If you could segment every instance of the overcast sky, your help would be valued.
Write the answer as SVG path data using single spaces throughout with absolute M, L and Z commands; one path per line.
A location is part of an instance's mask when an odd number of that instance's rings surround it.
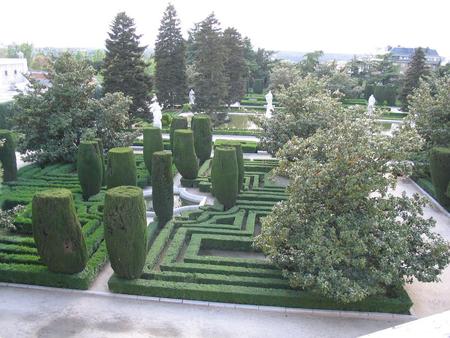
M 177 10 L 185 36 L 188 29 L 214 11 L 223 27 L 234 26 L 244 35 L 249 36 L 255 46 L 273 50 L 296 51 L 310 51 L 322 49 L 326 52 L 349 53 L 371 53 L 388 45 L 414 47 L 419 46 L 436 48 L 441 55 L 450 57 L 450 0 L 305 0 L 276 0 L 272 1 L 260 0 L 171 0 Z M 116 13 L 123 11 L 135 19 L 138 32 L 143 35 L 141 42 L 153 47 L 162 14 L 168 2 L 164 0 L 111 0 L 107 1 L 91 0 L 2 0 L 0 7 L 0 44 L 29 42 L 38 47 L 75 47 L 102 48 L 111 22 Z

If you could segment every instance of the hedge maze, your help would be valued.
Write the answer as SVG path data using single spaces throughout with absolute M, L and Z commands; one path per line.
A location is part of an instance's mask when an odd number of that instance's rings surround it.
M 104 190 L 87 201 L 83 201 L 75 164 L 54 164 L 42 168 L 37 165 L 29 165 L 19 170 L 17 181 L 7 182 L 1 189 L 1 203 L 4 209 L 8 209 L 18 205 L 24 205 L 25 209 L 16 217 L 15 222 L 16 232 L 12 233 L 8 231 L 0 229 L 0 281 L 4 282 L 34 284 L 49 286 L 79 289 L 87 289 L 97 275 L 107 258 L 107 252 L 104 242 L 102 217 L 104 196 Z M 41 262 L 37 252 L 35 243 L 31 233 L 31 201 L 35 193 L 50 188 L 65 188 L 70 190 L 74 197 L 76 212 L 81 224 L 86 243 L 89 258 L 85 269 L 79 273 L 69 275 L 49 272 L 46 266 Z M 138 185 L 147 186 L 149 179 L 142 155 L 136 155 Z
M 287 198 L 284 189 L 271 182 L 267 174 L 277 163 L 272 160 L 245 161 L 246 173 L 244 183 L 245 191 L 238 195 L 237 205 L 226 211 L 219 205 L 204 207 L 200 210 L 184 214 L 167 223 L 156 236 L 150 239 L 151 244 L 142 275 L 139 279 L 131 280 L 121 279 L 114 275 L 109 281 L 109 290 L 122 293 L 173 298 L 235 303 L 280 306 L 388 312 L 397 313 L 407 313 L 412 303 L 402 289 L 394 299 L 386 296 L 371 297 L 361 302 L 348 304 L 340 304 L 310 292 L 290 289 L 287 280 L 283 278 L 282 272 L 262 257 L 248 257 L 256 254 L 253 245 L 253 237 L 260 232 L 260 220 L 270 212 L 274 204 Z M 202 166 L 203 182 L 207 181 L 208 161 Z

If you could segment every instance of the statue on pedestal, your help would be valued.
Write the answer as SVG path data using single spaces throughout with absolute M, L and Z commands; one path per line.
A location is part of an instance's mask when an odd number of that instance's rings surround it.
M 192 88 L 189 92 L 189 103 L 191 106 L 195 105 L 195 93 L 193 89 Z
M 273 103 L 273 95 L 269 89 L 269 92 L 265 95 L 266 103 L 266 110 L 265 117 L 269 119 L 272 117 L 272 113 L 274 110 Z
M 162 125 L 161 121 L 162 117 L 162 108 L 158 103 L 156 95 L 154 95 L 152 99 L 152 102 L 150 106 L 150 110 L 153 116 L 153 126 L 158 128 L 161 129 L 162 129 Z
M 368 104 L 368 108 L 367 106 L 368 114 L 370 115 L 374 113 L 376 100 L 373 94 L 369 97 Z

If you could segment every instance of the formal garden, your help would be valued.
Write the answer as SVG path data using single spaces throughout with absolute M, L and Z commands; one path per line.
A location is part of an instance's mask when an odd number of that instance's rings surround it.
M 88 290 L 108 263 L 114 272 L 108 281 L 109 292 L 180 299 L 271 306 L 409 314 L 412 302 L 403 286 L 414 281 L 436 282 L 450 260 L 449 243 L 433 230 L 436 221 L 423 217 L 423 208 L 430 202 L 423 196 L 391 195 L 399 179 L 412 178 L 445 208 L 450 211 L 450 76 L 433 74 L 420 79 L 407 97 L 409 113 L 390 109 L 403 96 L 389 83 L 375 85 L 365 93 L 383 98 L 377 106 L 372 105 L 360 87 L 367 79 L 337 74 L 336 67 L 323 69 L 313 54 L 295 68 L 279 62 L 266 77 L 257 76 L 251 81 L 236 73 L 246 62 L 219 55 L 203 58 L 205 45 L 222 43 L 236 55 L 243 54 L 245 41 L 233 27 L 219 33 L 217 19 L 211 14 L 195 31 L 186 51 L 194 60 L 196 73 L 192 75 L 175 47 L 173 55 L 165 55 L 166 50 L 156 43 L 155 57 L 180 63 L 185 72 L 176 76 L 170 72 L 181 68 L 160 61 L 153 76 L 156 90 L 151 88 L 138 36 L 128 41 L 126 50 L 117 49 L 123 42 L 122 29 L 134 33 L 134 22 L 122 12 L 115 18 L 106 45 L 102 87 L 93 81 L 98 75 L 92 65 L 66 52 L 55 59 L 49 73 L 50 87 L 32 81 L 28 92 L 17 95 L 3 116 L 5 129 L 0 130 L 1 189 L 0 282 Z M 170 4 L 161 23 L 180 33 L 174 8 Z M 187 83 L 191 80 L 196 93 L 188 96 Z M 202 71 L 219 82 L 208 83 Z M 165 32 L 162 28 L 158 41 L 162 43 Z M 123 58 L 136 62 L 130 66 Z M 214 73 L 221 69 L 228 75 Z

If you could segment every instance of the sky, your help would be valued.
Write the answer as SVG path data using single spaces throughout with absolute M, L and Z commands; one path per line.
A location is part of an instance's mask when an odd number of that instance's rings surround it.
M 215 13 L 223 28 L 233 26 L 252 40 L 254 46 L 279 51 L 305 51 L 322 50 L 329 53 L 373 53 L 389 45 L 394 46 L 415 47 L 419 46 L 437 49 L 441 56 L 450 57 L 450 20 L 448 16 L 450 9 L 450 0 L 305 0 L 172 0 L 179 16 L 185 37 L 193 24 L 202 20 L 211 12 Z M 58 47 L 103 48 L 111 22 L 117 12 L 124 11 L 135 20 L 137 32 L 143 35 L 141 39 L 141 43 L 153 47 L 164 9 L 168 5 L 168 0 L 70 0 L 24 0 L 20 1 L 2 0 L 0 7 L 0 44 L 31 42 L 37 47 Z

